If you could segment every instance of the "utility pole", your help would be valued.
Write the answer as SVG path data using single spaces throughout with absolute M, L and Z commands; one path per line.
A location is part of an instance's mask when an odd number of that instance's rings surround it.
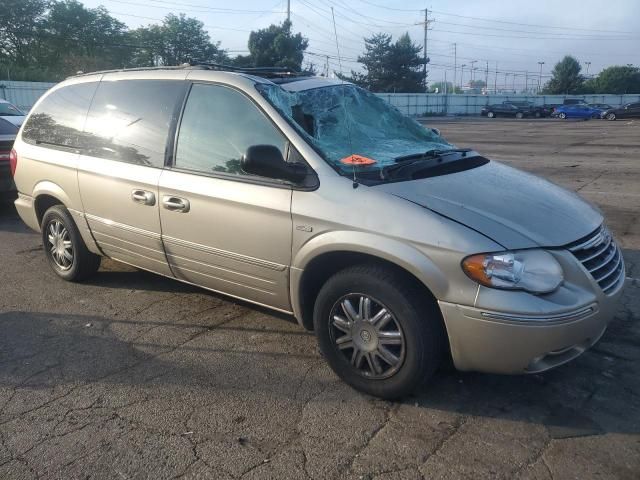
M 473 82 L 474 78 L 475 63 L 477 63 L 477 60 L 473 60 L 471 61 L 470 62 L 471 78 L 471 82 Z
M 536 62 L 540 65 L 539 77 L 538 82 L 538 94 L 540 94 L 541 89 L 541 85 L 542 69 L 545 62 L 541 61 L 538 61 L 540 62 Z
M 489 69 L 488 60 L 486 61 L 485 80 L 485 92 L 488 96 L 489 92 L 488 81 Z
M 460 86 L 461 90 L 462 90 L 464 83 L 464 67 L 468 65 L 464 64 L 462 64 L 461 67 L 461 73 Z
M 513 81 L 512 85 L 514 93 L 516 93 L 516 73 L 514 73 L 513 76 Z
M 329 55 L 326 55 L 326 78 L 329 78 Z
M 525 87 L 524 89 L 526 94 L 528 94 L 528 71 L 525 71 Z
M 585 63 L 587 67 L 586 72 L 586 76 L 590 75 L 589 74 L 589 69 L 592 62 L 590 61 L 586 61 Z
M 505 72 L 505 77 L 504 90 L 506 91 L 508 88 L 508 79 L 509 73 L 507 72 Z
M 428 45 L 428 30 L 429 24 L 434 21 L 428 18 L 428 9 L 424 8 L 424 21 L 416 24 L 417 25 L 423 25 L 424 29 L 423 59 L 423 79 L 426 92 L 427 90 L 427 64 L 429 60 L 427 47 Z
M 456 83 L 457 67 L 457 44 L 455 43 L 453 44 L 454 50 L 454 65 L 453 84 L 453 92 L 451 93 L 455 94 Z
M 290 22 L 290 18 L 291 10 L 290 0 L 287 0 L 287 22 Z
M 497 94 L 497 90 L 498 72 L 498 63 L 496 62 L 495 76 L 494 81 L 494 94 Z

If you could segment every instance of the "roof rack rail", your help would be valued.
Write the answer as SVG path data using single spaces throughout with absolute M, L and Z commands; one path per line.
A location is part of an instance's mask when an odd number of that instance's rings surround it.
M 106 70 L 90 72 L 79 72 L 66 78 L 69 78 L 100 74 L 123 72 L 140 71 L 167 70 L 175 70 L 193 68 L 198 68 L 248 74 L 268 78 L 290 78 L 314 75 L 310 72 L 301 72 L 285 67 L 240 67 L 210 62 L 193 61 L 175 66 L 164 66 L 138 67 Z
M 264 67 L 241 67 L 217 63 L 211 62 L 193 61 L 189 63 L 193 67 L 202 67 L 217 70 L 249 74 L 257 76 L 271 78 L 288 77 L 307 76 L 312 75 L 311 72 L 302 72 L 291 69 L 287 67 L 278 67 L 274 66 Z

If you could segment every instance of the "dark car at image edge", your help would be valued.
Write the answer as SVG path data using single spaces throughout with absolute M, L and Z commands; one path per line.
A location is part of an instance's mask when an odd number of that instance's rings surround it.
M 10 159 L 12 147 L 18 131 L 18 127 L 6 120 L 0 118 L 0 201 L 4 201 L 15 198 L 16 194 L 15 186 L 11 172 Z
M 601 113 L 601 118 L 606 119 L 612 121 L 617 119 L 630 118 L 640 118 L 640 102 L 631 102 L 633 103 L 628 103 L 619 107 L 613 108 L 606 110 Z

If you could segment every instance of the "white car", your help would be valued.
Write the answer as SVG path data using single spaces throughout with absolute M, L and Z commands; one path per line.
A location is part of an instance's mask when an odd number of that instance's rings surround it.
M 20 127 L 26 118 L 26 114 L 18 108 L 6 100 L 0 99 L 0 118 L 4 119 L 12 123 L 18 127 Z

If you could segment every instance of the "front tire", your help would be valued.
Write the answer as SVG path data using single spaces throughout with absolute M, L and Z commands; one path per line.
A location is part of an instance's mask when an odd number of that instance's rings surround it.
M 100 266 L 101 258 L 88 250 L 68 210 L 63 205 L 54 205 L 46 211 L 41 222 L 41 228 L 44 251 L 49 265 L 56 274 L 67 281 L 80 281 L 94 274 Z
M 562 112 L 558 115 L 560 119 L 564 119 L 563 120 L 567 118 L 567 117 L 566 113 Z
M 340 271 L 330 278 L 321 289 L 316 300 L 314 311 L 314 326 L 320 349 L 331 367 L 340 378 L 357 390 L 386 399 L 395 399 L 411 393 L 417 386 L 431 377 L 439 366 L 444 348 L 445 338 L 442 317 L 434 300 L 413 282 L 394 270 L 374 265 L 359 265 Z
M 518 112 L 518 114 L 517 112 L 515 116 L 516 118 L 517 119 L 521 119 L 525 116 L 524 115 L 522 112 Z
M 487 117 L 490 118 L 495 118 L 495 113 L 491 111 L 487 113 Z
M 616 114 L 614 113 L 608 113 L 605 118 L 610 121 L 615 121 L 616 119 Z

